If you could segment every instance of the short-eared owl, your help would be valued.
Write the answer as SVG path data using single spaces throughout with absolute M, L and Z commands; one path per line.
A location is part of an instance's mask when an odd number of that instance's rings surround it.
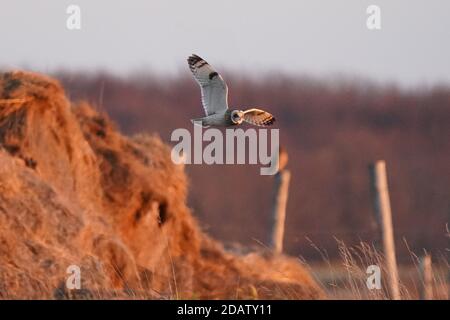
M 263 110 L 256 108 L 251 108 L 244 111 L 236 109 L 229 110 L 227 99 L 228 89 L 226 84 L 221 75 L 210 66 L 207 62 L 197 55 L 193 54 L 188 58 L 188 62 L 190 69 L 201 88 L 202 103 L 206 114 L 205 117 L 191 120 L 195 123 L 199 123 L 203 126 L 231 126 L 240 124 L 245 121 L 254 125 L 263 126 L 268 126 L 273 124 L 275 119 L 271 114 Z

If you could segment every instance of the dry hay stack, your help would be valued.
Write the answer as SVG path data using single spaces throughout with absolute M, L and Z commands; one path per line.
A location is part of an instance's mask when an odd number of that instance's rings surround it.
M 131 138 L 121 135 L 107 117 L 96 112 L 86 102 L 73 106 L 56 80 L 40 75 L 22 72 L 0 73 L 0 298 L 254 298 L 311 299 L 323 297 L 323 293 L 303 268 L 292 258 L 255 253 L 240 255 L 226 252 L 221 245 L 203 233 L 186 205 L 187 183 L 183 170 L 171 162 L 169 148 L 156 137 L 143 135 Z M 82 290 L 67 290 L 65 284 L 67 267 L 73 263 L 81 267 Z

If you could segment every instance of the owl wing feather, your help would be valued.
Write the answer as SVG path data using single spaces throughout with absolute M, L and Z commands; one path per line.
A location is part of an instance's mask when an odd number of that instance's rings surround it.
M 254 125 L 261 126 L 268 126 L 272 125 L 275 121 L 275 119 L 272 114 L 263 110 L 255 108 L 251 108 L 244 111 L 244 121 L 245 121 Z
M 194 54 L 187 59 L 189 67 L 194 77 L 201 88 L 201 96 L 204 109 L 207 116 L 217 113 L 225 112 L 228 108 L 228 100 L 227 102 L 228 89 L 226 84 L 220 74 L 216 71 L 203 59 Z

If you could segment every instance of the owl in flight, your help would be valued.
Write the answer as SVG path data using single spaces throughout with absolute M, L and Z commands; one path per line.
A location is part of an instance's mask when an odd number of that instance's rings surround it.
M 192 119 L 192 123 L 198 123 L 205 127 L 210 126 L 223 126 L 227 127 L 241 124 L 244 121 L 257 126 L 270 126 L 275 122 L 275 118 L 269 113 L 263 110 L 255 108 L 251 108 L 244 111 L 235 109 L 228 109 L 228 103 L 227 99 L 228 89 L 224 80 L 207 62 L 197 55 L 193 54 L 187 59 L 189 67 L 194 77 L 200 86 L 201 90 L 202 103 L 207 116 L 196 119 Z

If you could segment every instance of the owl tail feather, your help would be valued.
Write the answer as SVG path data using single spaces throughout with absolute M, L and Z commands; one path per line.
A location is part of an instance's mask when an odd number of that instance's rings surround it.
M 210 125 L 206 125 L 203 118 L 199 118 L 195 119 L 191 119 L 191 122 L 195 125 L 199 125 L 203 127 L 204 128 L 208 128 L 209 126 Z

